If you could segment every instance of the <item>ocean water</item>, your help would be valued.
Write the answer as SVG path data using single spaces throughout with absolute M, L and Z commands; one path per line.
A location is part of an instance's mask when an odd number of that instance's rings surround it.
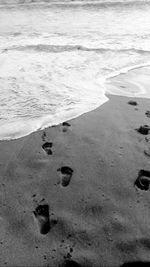
M 14 139 L 28 134 L 38 129 L 57 124 L 94 109 L 109 100 L 105 94 L 109 92 L 106 85 L 109 78 L 142 66 L 150 66 L 150 0 L 142 1 L 116 0 L 104 1 L 106 0 L 92 1 L 76 1 L 72 2 L 66 1 L 54 3 L 40 3 L 26 4 L 33 1 L 19 1 L 25 4 L 21 5 L 7 5 L 8 1 L 1 0 L 0 3 L 6 5 L 0 6 L 0 139 Z M 111 93 L 132 97 L 139 96 L 150 97 L 150 92 L 142 90 L 138 86 L 135 91 L 127 91 L 127 88 L 123 88 L 118 92 L 111 90 Z

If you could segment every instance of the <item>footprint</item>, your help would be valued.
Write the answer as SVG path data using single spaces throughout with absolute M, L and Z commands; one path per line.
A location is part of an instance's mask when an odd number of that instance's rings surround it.
M 131 100 L 127 103 L 130 105 L 137 106 L 139 104 L 135 101 Z
M 48 155 L 52 155 L 52 150 L 51 149 L 53 145 L 53 143 L 51 142 L 47 142 L 43 144 L 42 147 L 44 151 L 45 149 L 45 151 Z
M 149 134 L 150 127 L 147 125 L 143 125 L 145 126 L 140 126 L 137 130 L 136 128 L 137 132 L 139 132 L 140 134 L 147 135 Z
M 146 111 L 145 114 L 149 119 L 150 117 L 150 111 Z
M 62 125 L 62 130 L 63 132 L 67 132 L 68 129 L 71 125 L 67 122 L 63 122 Z
M 150 180 L 150 171 L 144 170 L 140 170 L 138 176 L 138 177 L 135 182 L 135 187 L 136 185 L 139 189 L 147 191 L 149 190 Z
M 38 205 L 36 209 L 34 210 L 36 211 L 33 211 L 35 218 L 38 224 L 39 230 L 42 235 L 46 235 L 49 232 L 50 228 L 49 212 L 49 205 L 47 204 L 43 204 L 45 205 Z
M 62 266 L 63 267 L 80 267 L 82 266 L 75 261 L 71 260 L 66 260 Z
M 150 262 L 147 262 L 143 261 L 145 262 L 141 261 L 137 261 L 133 262 L 129 262 L 125 263 L 119 267 L 139 267 L 137 266 L 142 267 L 149 267 L 150 266 Z
M 149 157 L 150 157 L 150 148 L 149 148 L 145 150 L 144 149 L 144 154 Z
M 61 183 L 62 186 L 65 187 L 69 185 L 73 172 L 73 171 L 70 167 L 66 166 L 64 166 L 62 167 L 57 170 L 60 174 L 58 175 L 60 175 Z

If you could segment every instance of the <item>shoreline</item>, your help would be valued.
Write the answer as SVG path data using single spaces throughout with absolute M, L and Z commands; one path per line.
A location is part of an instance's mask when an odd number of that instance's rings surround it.
M 67 124 L 50 127 L 44 130 L 33 133 L 17 140 L 5 141 L 0 141 L 0 147 L 1 151 L 0 158 L 1 188 L 0 194 L 1 204 L 1 254 L 0 265 L 13 266 L 64 266 L 66 261 L 76 261 L 80 266 L 117 267 L 126 262 L 141 261 L 150 261 L 149 250 L 149 193 L 134 186 L 140 170 L 150 171 L 149 164 L 149 157 L 144 154 L 144 150 L 150 147 L 150 135 L 143 135 L 134 130 L 142 125 L 149 124 L 150 119 L 145 114 L 149 107 L 149 99 L 134 98 L 138 106 L 129 105 L 128 101 L 134 99 L 125 97 L 109 95 L 110 101 L 96 109 L 75 119 L 71 120 Z M 40 215 L 34 215 L 33 211 L 37 212 L 37 208 L 41 205 L 49 206 L 50 229 L 44 234 L 40 233 Z M 62 166 L 68 166 L 72 171 L 67 186 L 60 184 L 65 175 L 61 171 Z M 45 151 L 44 143 L 49 143 L 49 147 Z
M 0 8 L 6 7 L 10 8 L 14 8 L 16 6 L 22 7 L 29 6 L 36 6 L 38 7 L 43 6 L 45 5 L 46 7 L 54 5 L 59 6 L 63 6 L 67 5 L 68 7 L 71 6 L 77 6 L 75 5 L 82 6 L 89 5 L 94 6 L 95 5 L 105 6 L 103 7 L 107 6 L 108 3 L 109 5 L 110 6 L 116 6 L 119 4 L 117 3 L 124 5 L 134 4 L 139 5 L 143 5 L 143 4 L 142 0 L 139 0 L 138 2 L 134 0 L 133 1 L 131 0 L 127 2 L 126 3 L 122 1 L 123 2 L 109 2 L 111 1 L 104 2 L 100 2 L 97 0 L 88 0 L 90 1 L 82 0 L 63 0 L 63 2 L 62 2 L 59 0 L 51 0 L 51 2 L 36 2 L 18 3 L 8 3 L 0 4 Z M 149 4 L 148 0 L 145 4 Z
M 11 133 L 0 140 L 0 141 L 15 140 L 22 138 L 36 132 L 36 131 L 40 131 L 46 129 L 50 127 L 58 126 L 65 121 L 69 121 L 77 118 L 83 115 L 93 111 L 99 108 L 105 104 L 109 101 L 109 95 L 116 96 L 130 97 L 132 99 L 137 98 L 150 99 L 149 85 L 150 81 L 149 77 L 150 73 L 150 65 L 146 65 L 144 66 L 136 67 L 132 69 L 125 69 L 121 72 L 113 76 L 107 78 L 103 85 L 98 85 L 106 87 L 105 93 L 99 101 L 99 104 L 95 104 L 95 107 L 89 108 L 86 103 L 84 112 L 82 111 L 83 107 L 77 108 L 72 111 L 72 115 L 66 112 L 64 118 L 65 119 L 60 119 L 59 113 L 55 113 L 55 121 L 58 122 L 52 123 L 54 119 L 49 115 L 39 119 L 34 119 L 26 121 L 26 122 L 22 120 L 18 121 L 18 125 L 20 122 L 22 134 L 17 130 L 11 134 Z M 17 121 L 8 123 L 6 128 L 17 128 Z M 26 130 L 27 126 L 31 128 L 26 134 L 23 130 L 24 129 Z M 33 129 L 32 123 L 40 126 Z M 5 126 L 1 125 L 1 130 L 2 128 L 4 133 L 5 131 L 6 133 Z M 79 112 L 75 112 L 76 109 Z M 135 97 L 133 96 L 135 93 Z M 137 77 L 138 74 L 138 79 Z

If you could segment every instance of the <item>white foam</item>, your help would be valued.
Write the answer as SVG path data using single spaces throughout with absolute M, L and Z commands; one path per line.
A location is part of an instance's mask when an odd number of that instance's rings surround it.
M 1 73 L 0 77 L 1 83 L 0 90 L 2 103 L 8 103 L 0 106 L 0 111 L 3 118 L 0 122 L 0 139 L 12 139 L 24 136 L 38 129 L 60 123 L 66 120 L 74 118 L 99 106 L 107 101 L 107 97 L 105 95 L 105 89 L 103 85 L 100 86 L 100 79 L 93 81 L 94 76 L 97 71 L 94 65 L 86 67 L 83 67 L 86 58 L 83 56 L 74 52 L 70 54 L 63 54 L 59 55 L 55 54 L 50 54 L 48 59 L 46 53 L 28 53 L 20 51 L 10 51 L 1 55 Z
M 15 139 L 29 134 L 39 129 L 58 124 L 66 120 L 72 119 L 82 114 L 92 110 L 105 103 L 108 99 L 105 94 L 111 93 L 111 94 L 135 97 L 147 97 L 145 88 L 134 80 L 134 91 L 132 85 L 132 91 L 120 89 L 112 84 L 112 80 L 120 73 L 128 73 L 132 68 L 137 69 L 141 67 L 150 65 L 148 63 L 125 68 L 119 71 L 115 71 L 108 75 L 102 75 L 99 71 L 100 61 L 102 57 L 93 53 L 89 57 L 88 52 L 83 53 L 79 51 L 67 52 L 59 54 L 52 53 L 48 54 L 49 60 L 46 53 L 42 52 L 15 51 L 11 50 L 6 53 L 1 54 L 1 76 L 0 74 L 2 102 L 7 102 L 6 106 L 0 106 L 0 111 L 3 118 L 0 122 L 0 139 Z M 116 82 L 119 84 L 119 80 Z
M 12 139 L 21 137 L 40 129 L 69 120 L 94 109 L 108 101 L 106 94 L 109 93 L 133 97 L 138 96 L 150 97 L 148 84 L 141 74 L 139 79 L 133 75 L 131 69 L 139 68 L 150 64 L 150 54 L 149 49 L 150 45 L 149 26 L 149 11 L 148 7 L 142 10 L 135 7 L 134 12 L 127 7 L 127 10 L 103 9 L 83 7 L 62 7 L 46 8 L 41 6 L 40 9 L 24 7 L 5 10 L 0 10 L 0 98 L 1 102 L 0 109 L 0 139 Z M 123 80 L 122 78 L 124 72 L 125 82 L 133 86 L 129 92 L 130 86 L 124 88 L 117 85 L 122 85 Z M 83 49 L 77 48 L 81 46 Z
M 59 124 L 63 122 L 68 120 L 73 119 L 98 107 L 108 101 L 108 98 L 104 95 L 99 99 L 99 103 L 95 98 L 95 103 L 89 103 L 77 106 L 71 110 L 63 110 L 58 112 L 53 115 L 49 115 L 45 116 L 35 119 L 33 118 L 28 120 L 24 119 L 23 120 L 19 119 L 18 120 L 0 124 L 0 140 L 8 140 L 17 139 L 24 136 L 28 135 L 33 132 L 44 129 L 44 128 Z

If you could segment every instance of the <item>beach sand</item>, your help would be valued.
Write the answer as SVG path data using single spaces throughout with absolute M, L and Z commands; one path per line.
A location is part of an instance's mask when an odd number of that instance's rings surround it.
M 0 142 L 0 174 L 1 178 L 0 189 L 0 200 L 1 204 L 0 213 L 0 266 L 73 266 L 100 267 L 121 266 L 126 262 L 143 261 L 150 262 L 150 203 L 149 184 L 150 158 L 149 154 L 150 140 L 150 135 L 141 133 L 136 130 L 141 126 L 150 124 L 150 117 L 144 113 L 150 109 L 150 99 L 132 98 L 108 95 L 109 101 L 92 112 L 83 115 L 66 123 L 33 133 L 28 136 L 16 140 Z M 136 101 L 138 105 L 129 104 L 129 100 Z

